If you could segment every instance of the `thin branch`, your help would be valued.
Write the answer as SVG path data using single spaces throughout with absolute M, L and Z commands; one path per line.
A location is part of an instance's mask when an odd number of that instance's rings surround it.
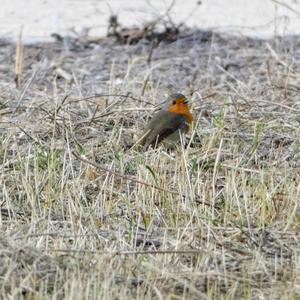
M 142 181 L 136 179 L 130 176 L 122 174 L 119 173 L 104 167 L 95 162 L 82 157 L 79 155 L 74 151 L 72 151 L 72 154 L 79 160 L 103 171 L 128 181 L 143 185 L 147 187 L 153 188 L 160 191 L 183 197 L 187 197 L 186 196 L 176 191 L 168 190 L 159 186 Z M 199 196 L 195 194 L 195 201 L 197 202 L 216 209 L 221 209 L 216 205 L 202 200 L 201 201 Z
M 279 5 L 284 7 L 298 15 L 300 15 L 300 12 L 295 9 L 289 5 L 278 0 L 270 0 L 273 2 Z
M 100 254 L 113 256 L 128 255 L 149 255 L 147 254 L 154 255 L 177 254 L 198 255 L 206 254 L 211 253 L 211 251 L 202 249 L 198 250 L 152 250 L 130 251 L 110 251 L 92 250 L 62 249 L 50 249 L 44 251 L 51 252 L 73 253 L 94 254 Z

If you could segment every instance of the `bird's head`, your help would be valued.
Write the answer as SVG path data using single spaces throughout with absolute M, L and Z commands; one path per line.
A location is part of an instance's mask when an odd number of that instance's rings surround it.
M 169 96 L 167 100 L 164 104 L 162 108 L 165 111 L 175 113 L 186 116 L 187 119 L 190 124 L 192 121 L 192 116 L 189 110 L 189 102 L 187 98 L 182 94 L 178 93 L 174 93 Z

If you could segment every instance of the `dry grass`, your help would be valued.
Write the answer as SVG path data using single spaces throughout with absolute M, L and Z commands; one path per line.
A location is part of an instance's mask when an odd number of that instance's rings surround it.
M 159 45 L 149 56 L 151 45 L 142 41 L 132 46 L 118 46 L 110 38 L 93 45 L 69 42 L 26 46 L 20 87 L 16 88 L 13 79 L 15 45 L 3 42 L 0 50 L 0 127 L 0 191 L 1 199 L 0 276 L 0 298 L 56 299 L 300 299 L 299 198 L 299 111 L 300 52 L 298 39 L 290 38 L 262 41 L 238 37 L 223 37 L 207 32 L 185 32 L 175 43 Z M 153 110 L 171 91 L 192 95 L 195 123 L 186 149 L 179 147 L 173 154 L 161 149 L 140 153 L 131 148 Z M 102 166 L 98 170 L 74 156 L 73 151 Z

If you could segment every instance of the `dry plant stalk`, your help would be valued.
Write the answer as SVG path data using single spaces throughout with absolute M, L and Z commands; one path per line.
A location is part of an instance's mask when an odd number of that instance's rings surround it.
M 23 64 L 24 54 L 23 34 L 23 27 L 21 27 L 19 34 L 18 41 L 16 47 L 16 52 L 15 71 L 15 79 L 16 87 L 19 87 L 21 82 L 21 76 Z

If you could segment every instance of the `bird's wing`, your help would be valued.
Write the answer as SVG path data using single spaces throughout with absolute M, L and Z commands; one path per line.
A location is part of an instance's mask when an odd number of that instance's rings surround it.
M 185 116 L 176 114 L 171 112 L 161 111 L 155 115 L 151 121 L 146 129 L 146 134 L 141 144 L 142 144 L 146 147 L 157 144 L 176 131 L 180 129 L 184 130 L 187 128 Z

